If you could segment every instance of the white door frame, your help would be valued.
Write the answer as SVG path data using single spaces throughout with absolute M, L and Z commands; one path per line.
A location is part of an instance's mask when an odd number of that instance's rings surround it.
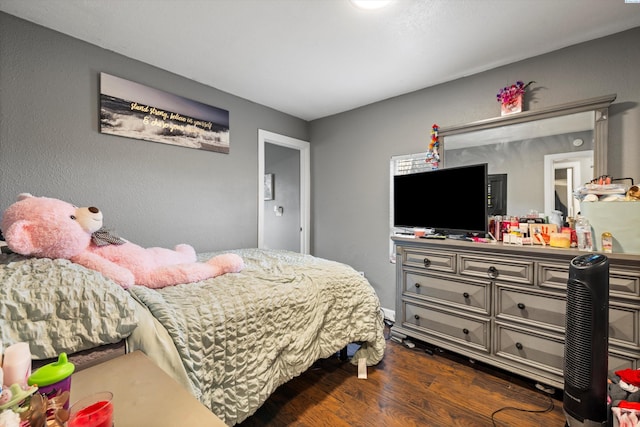
M 310 143 L 306 141 L 301 140 L 260 129 L 258 131 L 258 248 L 264 248 L 264 185 L 265 163 L 265 144 L 268 143 L 294 149 L 300 151 L 300 223 L 301 227 L 300 240 L 300 249 L 302 254 L 310 254 Z
M 578 167 L 574 169 L 574 185 L 579 185 L 580 181 L 580 159 L 587 158 L 591 160 L 591 164 L 593 164 L 593 150 L 563 153 L 544 155 L 544 205 L 545 213 L 549 215 L 552 210 L 555 210 L 555 201 L 554 196 L 555 186 L 554 182 L 556 165 L 574 161 L 578 162 Z M 572 203 L 573 197 L 567 202 Z

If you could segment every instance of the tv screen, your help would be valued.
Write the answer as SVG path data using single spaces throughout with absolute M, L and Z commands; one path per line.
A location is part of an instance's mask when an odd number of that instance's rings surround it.
M 487 163 L 475 165 L 440 169 L 432 171 L 401 175 L 395 175 L 393 181 L 393 220 L 395 228 L 432 228 L 441 234 L 482 234 L 486 234 L 488 226 L 488 200 Z

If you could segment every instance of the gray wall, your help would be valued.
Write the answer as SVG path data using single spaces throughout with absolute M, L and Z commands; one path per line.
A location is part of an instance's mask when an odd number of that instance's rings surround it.
M 290 116 L 27 22 L 0 12 L 0 213 L 13 202 L 18 193 L 25 192 L 62 199 L 80 206 L 95 205 L 104 211 L 106 225 L 124 237 L 143 246 L 171 247 L 180 242 L 190 243 L 199 251 L 257 246 L 258 177 L 257 173 L 258 151 L 257 137 L 259 128 L 308 141 L 308 122 Z M 228 155 L 98 133 L 99 72 L 104 72 L 227 110 L 230 114 L 230 151 Z
M 257 132 L 260 128 L 311 142 L 312 198 L 312 254 L 348 263 L 364 272 L 376 290 L 384 307 L 393 308 L 395 295 L 394 265 L 389 263 L 389 159 L 394 155 L 426 151 L 432 123 L 448 126 L 499 116 L 499 106 L 494 99 L 498 89 L 517 80 L 537 80 L 525 103 L 525 109 L 536 109 L 617 92 L 618 98 L 611 109 L 609 143 L 609 174 L 620 177 L 631 176 L 640 181 L 640 83 L 637 76 L 640 69 L 640 28 L 408 94 L 309 123 L 131 59 L 112 53 L 0 12 L 0 212 L 6 208 L 20 191 L 56 197 L 81 205 L 97 205 L 104 210 L 106 224 L 136 243 L 169 247 L 182 241 L 193 244 L 199 251 L 257 246 Z M 100 134 L 98 130 L 98 73 L 105 72 L 230 111 L 231 153 L 226 155 Z M 446 209 L 427 199 L 427 203 L 446 214 Z
M 408 94 L 337 115 L 313 121 L 311 125 L 312 197 L 313 226 L 312 253 L 348 263 L 358 270 L 363 270 L 380 297 L 383 307 L 394 309 L 395 287 L 394 265 L 389 263 L 389 161 L 391 156 L 426 151 L 430 138 L 431 125 L 436 123 L 442 127 L 451 126 L 499 116 L 499 105 L 495 99 L 498 89 L 517 80 L 537 82 L 525 98 L 525 109 L 530 110 L 616 93 L 617 99 L 610 109 L 608 162 L 610 174 L 616 177 L 633 177 L 637 183 L 640 178 L 640 43 L 640 27 L 632 30 Z M 446 214 L 446 209 L 427 197 L 424 203 Z

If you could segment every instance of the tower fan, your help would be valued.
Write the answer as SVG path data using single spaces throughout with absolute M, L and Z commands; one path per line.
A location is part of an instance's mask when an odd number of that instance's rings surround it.
M 568 427 L 591 427 L 608 425 L 609 413 L 607 402 L 608 340 L 609 260 L 601 254 L 588 254 L 576 257 L 571 260 L 567 285 L 567 295 L 563 405 Z

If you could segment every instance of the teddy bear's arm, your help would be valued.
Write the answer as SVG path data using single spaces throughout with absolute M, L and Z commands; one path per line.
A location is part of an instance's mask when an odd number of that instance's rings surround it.
M 96 254 L 86 251 L 69 259 L 73 262 L 79 264 L 85 267 L 102 273 L 103 275 L 119 284 L 126 289 L 135 283 L 134 275 L 131 271 L 112 262 Z

